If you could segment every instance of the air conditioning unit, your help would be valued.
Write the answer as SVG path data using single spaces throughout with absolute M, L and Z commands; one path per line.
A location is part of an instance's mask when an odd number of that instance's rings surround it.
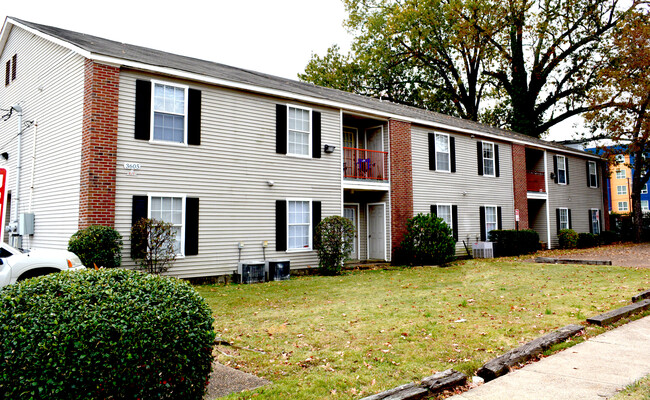
M 269 282 L 270 281 L 288 280 L 290 277 L 290 260 L 266 260 L 266 271 Z
M 261 261 L 249 261 L 245 262 L 238 262 L 237 272 L 235 278 L 235 282 L 244 284 L 259 283 L 263 283 L 265 280 L 265 262 Z
M 494 258 L 493 251 L 493 242 L 478 242 L 473 244 L 472 248 L 473 254 L 473 258 Z

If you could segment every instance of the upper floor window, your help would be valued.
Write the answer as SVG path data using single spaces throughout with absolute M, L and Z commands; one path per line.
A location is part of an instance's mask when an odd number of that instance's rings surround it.
M 495 176 L 495 159 L 494 144 L 489 142 L 483 142 L 482 146 L 483 148 L 483 175 L 488 176 Z
M 597 170 L 596 162 L 594 161 L 589 161 L 587 162 L 588 174 L 588 186 L 591 187 L 596 188 L 598 187 Z
M 641 190 L 641 194 L 647 194 L 648 192 L 648 188 L 647 183 L 646 183 Z
M 311 151 L 311 110 L 307 109 L 289 106 L 288 108 L 288 154 L 310 157 Z
M 624 185 L 618 185 L 617 188 L 617 195 L 626 195 L 627 193 L 627 187 Z
M 436 162 L 436 170 L 441 171 L 449 172 L 451 170 L 450 165 L 450 156 L 449 135 L 436 133 L 435 140 Z
M 562 156 L 558 155 L 557 158 L 557 183 L 562 184 L 567 184 L 568 179 L 567 178 L 567 160 L 565 156 Z
M 626 175 L 625 170 L 621 170 L 620 169 L 616 170 L 616 179 L 625 179 L 626 177 Z
M 623 212 L 623 211 L 627 212 L 628 210 L 628 202 L 626 201 L 619 201 L 618 204 L 619 212 Z
M 649 206 L 649 201 L 647 200 L 641 200 L 641 210 L 645 212 L 650 211 Z
M 624 163 L 625 161 L 625 156 L 622 154 L 617 154 L 615 157 L 616 164 L 617 163 Z
M 153 88 L 153 134 L 152 139 L 155 141 L 162 141 L 178 143 L 186 143 L 187 105 L 187 87 L 160 83 L 154 83 Z

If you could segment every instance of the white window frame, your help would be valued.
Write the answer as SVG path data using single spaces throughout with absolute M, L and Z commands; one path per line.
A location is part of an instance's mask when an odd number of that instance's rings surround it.
M 595 161 L 588 161 L 588 171 L 589 181 L 588 183 L 589 187 L 596 188 L 598 187 L 598 179 L 597 166 Z M 591 184 L 591 181 L 592 175 L 595 179 L 595 186 Z M 593 174 L 591 170 L 593 165 Z
M 640 193 L 643 194 L 647 194 L 648 192 L 648 184 L 646 183 L 643 188 L 642 188 Z
M 556 157 L 557 161 L 557 175 L 558 173 L 557 180 L 558 184 L 566 185 L 567 179 L 567 171 L 566 164 L 568 160 L 566 156 L 561 155 L 557 155 Z M 564 180 L 565 181 L 561 182 L 560 177 L 560 170 L 564 171 Z
M 481 152 L 482 150 L 483 168 L 483 176 L 496 177 L 496 165 L 495 156 L 496 158 L 495 149 L 495 143 L 493 142 L 482 141 L 482 147 Z M 492 146 L 492 157 L 490 158 L 485 156 L 486 144 Z M 491 174 L 486 173 L 486 163 L 491 162 L 492 172 Z
M 642 212 L 646 212 L 650 211 L 649 201 L 647 200 L 641 200 L 641 206 Z
M 619 212 L 625 212 L 629 211 L 629 206 L 627 201 L 619 201 L 618 204 L 618 208 Z
M 443 220 L 453 231 L 453 212 L 452 210 L 453 208 L 451 204 L 437 204 L 436 207 L 437 212 L 436 215 L 439 218 L 443 219 Z M 440 208 L 443 207 L 448 207 L 449 211 L 449 221 L 446 220 L 440 216 Z
M 181 208 L 182 216 L 182 222 L 180 226 L 180 236 L 179 253 L 176 254 L 177 258 L 184 258 L 185 240 L 186 214 L 186 194 L 174 193 L 155 193 L 148 193 L 148 202 L 147 217 L 151 218 L 152 205 L 151 207 L 152 197 L 171 198 L 182 198 Z M 174 226 L 178 226 L 178 224 L 174 224 Z
M 625 185 L 617 185 L 616 189 L 617 191 L 617 195 L 627 195 L 627 186 Z
M 566 229 L 570 229 L 569 216 L 568 208 L 559 208 L 559 226 L 560 230 Z
M 313 250 L 313 226 L 312 228 L 313 220 L 313 203 L 312 199 L 308 198 L 286 198 L 286 238 L 287 248 L 286 252 L 304 252 Z M 309 204 L 308 231 L 308 235 L 309 241 L 308 247 L 294 248 L 290 248 L 290 237 L 289 239 L 291 225 L 299 225 L 303 226 L 306 224 L 290 224 L 290 202 L 308 202 Z
M 287 126 L 286 137 L 287 155 L 292 157 L 307 158 L 312 158 L 312 146 L 313 124 L 313 110 L 310 108 L 293 104 L 287 104 L 286 124 Z M 294 130 L 290 129 L 290 109 L 295 109 L 309 112 L 309 127 L 308 131 L 302 131 Z M 307 134 L 307 146 L 308 144 L 307 154 L 303 154 L 293 153 L 290 150 L 289 139 L 290 141 L 290 131 L 293 131 Z
M 498 207 L 495 205 L 485 205 L 484 207 L 485 219 L 485 237 L 487 241 L 489 238 L 489 233 L 493 230 L 497 230 L 498 228 Z M 488 209 L 490 209 L 491 208 L 495 209 L 494 210 L 494 222 L 492 222 L 488 221 Z M 489 230 L 488 225 L 490 224 L 494 224 L 494 228 Z
M 617 169 L 616 172 L 616 179 L 626 179 L 626 174 L 625 170 Z
M 590 211 L 590 219 L 589 223 L 591 226 L 592 233 L 597 235 L 601 233 L 600 228 L 601 230 L 601 222 L 599 217 L 600 211 L 600 210 L 595 208 L 591 208 Z M 594 214 L 598 223 L 595 227 L 593 224 L 594 218 Z
M 151 91 L 150 132 L 150 143 L 171 145 L 188 147 L 188 104 L 189 86 L 167 81 L 155 80 L 151 80 Z M 156 85 L 170 86 L 184 90 L 184 110 L 183 117 L 184 123 L 183 143 L 164 140 L 154 138 L 155 122 L 155 113 L 157 112 L 155 109 L 155 89 Z M 160 111 L 160 113 L 179 116 L 180 114 Z
M 439 133 L 435 133 L 435 143 L 436 171 L 445 172 L 451 172 L 451 143 L 449 134 Z M 446 138 L 447 144 L 447 151 L 439 151 L 438 140 L 439 136 L 441 138 Z M 446 168 L 441 168 L 439 154 L 447 154 L 447 163 Z

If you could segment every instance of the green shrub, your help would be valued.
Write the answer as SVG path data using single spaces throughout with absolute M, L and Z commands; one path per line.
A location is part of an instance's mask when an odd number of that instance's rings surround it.
M 598 245 L 598 240 L 597 236 L 591 233 L 588 233 L 582 232 L 578 234 L 577 247 L 580 248 L 589 248 L 594 247 Z
M 559 246 L 562 249 L 572 249 L 577 247 L 578 241 L 578 234 L 572 229 L 563 229 L 558 232 Z
M 121 266 L 122 239 L 121 235 L 114 228 L 100 225 L 94 225 L 77 231 L 70 239 L 68 245 L 68 250 L 76 254 L 85 266 L 90 268 L 95 265 L 99 267 L 108 268 L 116 268 Z
M 620 238 L 617 232 L 613 231 L 602 231 L 599 236 L 599 241 L 604 244 L 607 245 L 617 242 L 621 239 Z
M 177 233 L 173 224 L 153 219 L 142 218 L 132 226 L 130 238 L 131 246 L 131 257 L 136 262 L 140 269 L 153 274 L 159 274 L 167 271 L 175 261 L 176 255 L 179 251 L 176 247 L 177 243 L 176 238 Z
M 494 252 L 496 257 L 511 256 L 534 253 L 539 249 L 539 236 L 537 232 L 531 229 L 526 229 L 524 230 L 492 230 L 489 234 L 489 240 L 494 243 Z
M 324 219 L 317 225 L 314 240 L 314 244 L 318 254 L 320 271 L 326 275 L 336 275 L 340 274 L 343 262 L 348 258 L 353 249 L 353 243 L 355 230 L 353 224 L 349 219 L 339 216 L 331 216 Z
M 444 264 L 454 259 L 455 253 L 455 241 L 452 235 L 452 230 L 442 219 L 430 214 L 419 214 L 414 217 L 407 220 L 406 233 L 397 254 L 400 261 L 410 265 L 439 265 Z
M 151 275 L 124 269 L 102 269 L 52 274 L 8 286 L 0 290 L 0 384 L 0 391 L 5 398 L 60 399 L 202 399 L 211 369 L 214 334 L 210 310 L 203 299 L 189 284 L 178 279 Z

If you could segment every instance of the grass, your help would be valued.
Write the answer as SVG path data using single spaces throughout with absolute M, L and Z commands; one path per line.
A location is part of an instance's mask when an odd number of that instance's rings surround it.
M 538 264 L 499 260 L 493 261 L 471 261 L 459 262 L 447 268 L 427 267 L 356 271 L 337 277 L 304 276 L 285 281 L 253 285 L 207 285 L 196 287 L 213 309 L 217 333 L 236 347 L 219 347 L 218 360 L 222 363 L 271 380 L 273 384 L 253 391 L 230 395 L 225 399 L 241 399 L 255 397 L 261 399 L 316 399 L 320 398 L 351 399 L 364 397 L 451 368 L 471 374 L 486 361 L 550 331 L 571 323 L 584 323 L 584 318 L 627 304 L 632 295 L 650 286 L 650 270 L 604 266 L 589 266 Z M 602 328 L 587 327 L 586 335 L 601 333 Z
M 615 396 L 609 399 L 614 400 L 646 400 L 650 399 L 650 375 L 632 384 L 627 387 L 622 391 Z

